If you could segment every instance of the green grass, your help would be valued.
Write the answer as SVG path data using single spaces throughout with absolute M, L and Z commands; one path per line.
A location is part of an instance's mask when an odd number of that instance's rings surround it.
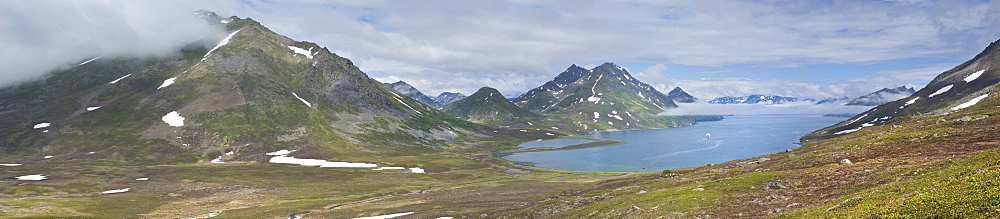
M 940 161 L 921 171 L 915 172 L 917 175 L 891 184 L 879 186 L 849 195 L 830 203 L 801 211 L 782 215 L 789 218 L 816 217 L 841 217 L 918 218 L 937 218 L 992 217 L 1000 216 L 1000 194 L 1000 150 L 994 149 L 968 157 L 957 157 Z

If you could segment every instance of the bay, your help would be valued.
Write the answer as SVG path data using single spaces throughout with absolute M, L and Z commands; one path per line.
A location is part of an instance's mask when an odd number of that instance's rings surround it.
M 798 147 L 796 143 L 801 136 L 844 120 L 840 117 L 825 117 L 821 115 L 737 115 L 725 117 L 722 121 L 701 122 L 692 126 L 677 128 L 598 132 L 575 136 L 577 137 L 616 140 L 628 142 L 623 144 L 600 147 L 564 150 L 513 153 L 500 158 L 512 161 L 531 163 L 535 166 L 556 169 L 587 171 L 630 172 L 656 172 L 668 169 L 675 169 L 723 162 L 779 152 Z M 565 142 L 576 143 L 565 138 L 526 143 L 527 147 L 557 147 L 571 145 Z M 707 133 L 711 133 L 711 138 L 706 138 Z

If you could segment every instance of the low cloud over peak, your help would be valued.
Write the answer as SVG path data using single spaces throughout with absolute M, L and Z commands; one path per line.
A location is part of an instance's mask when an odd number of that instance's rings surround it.
M 95 57 L 112 58 L 119 56 L 154 56 L 164 54 L 201 39 L 219 36 L 221 31 L 195 16 L 194 11 L 198 9 L 177 1 L 42 1 L 7 1 L 0 9 L 0 50 L 0 87 L 22 82 L 37 79 L 57 68 L 75 65 Z

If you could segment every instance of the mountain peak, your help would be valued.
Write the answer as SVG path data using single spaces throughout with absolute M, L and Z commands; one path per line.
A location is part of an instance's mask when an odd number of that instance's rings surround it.
M 465 98 L 468 97 L 465 95 L 460 93 L 454 92 L 443 92 L 437 96 L 432 99 L 439 104 L 439 105 L 444 106 Z
M 522 122 L 540 119 L 542 116 L 523 109 L 515 105 L 509 101 L 496 89 L 489 87 L 482 87 L 475 93 L 461 100 L 445 106 L 444 111 L 458 117 L 467 119 L 472 121 L 490 123 L 509 123 L 517 121 Z
M 632 129 L 643 127 L 661 127 L 679 125 L 673 121 L 667 121 L 658 117 L 657 114 L 668 108 L 676 107 L 676 104 L 665 95 L 630 75 L 627 70 L 610 62 L 608 62 L 589 70 L 573 65 L 554 79 L 523 94 L 514 100 L 517 105 L 533 112 L 553 115 L 575 120 L 578 125 L 589 130 Z
M 482 87 L 473 94 L 463 99 L 478 98 L 483 99 L 483 101 L 488 102 L 511 102 L 507 98 L 502 95 L 499 91 L 493 88 L 489 87 Z
M 873 106 L 877 106 L 910 96 L 916 91 L 912 88 L 908 88 L 904 86 L 893 88 L 884 88 L 878 91 L 862 96 L 856 98 L 845 105 Z
M 493 88 L 489 87 L 482 87 L 476 91 L 473 95 L 479 94 L 482 93 L 492 94 L 494 93 L 499 94 L 501 93 L 497 90 Z
M 676 102 L 689 103 L 695 102 L 696 97 L 695 99 L 692 95 L 689 94 L 679 87 L 675 87 L 674 89 L 667 93 L 667 96 L 671 99 Z
M 385 85 L 411 98 L 427 105 L 433 107 L 437 108 L 441 106 L 440 104 L 414 87 L 410 85 L 404 81 L 401 80 L 390 84 L 388 83 L 382 83 Z

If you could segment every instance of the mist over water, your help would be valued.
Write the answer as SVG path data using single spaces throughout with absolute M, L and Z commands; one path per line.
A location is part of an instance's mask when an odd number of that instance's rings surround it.
M 793 103 L 769 105 L 761 104 L 712 104 L 700 102 L 694 103 L 677 103 L 678 107 L 665 110 L 661 115 L 751 115 L 774 114 L 840 114 L 845 113 L 858 114 L 872 108 L 871 106 L 845 106 L 841 102 L 829 104 L 815 104 L 811 102 Z
M 798 147 L 796 143 L 800 137 L 814 130 L 829 126 L 845 119 L 841 117 L 824 117 L 820 115 L 738 115 L 726 117 L 723 121 L 703 122 L 693 126 L 677 128 L 627 131 L 597 132 L 577 137 L 619 140 L 629 143 L 609 146 L 568 150 L 513 153 L 502 158 L 507 160 L 533 163 L 539 167 L 559 169 L 589 171 L 633 172 L 650 172 L 704 165 L 711 163 L 716 164 L 732 160 L 779 152 Z M 711 133 L 711 138 L 706 138 L 706 133 Z

